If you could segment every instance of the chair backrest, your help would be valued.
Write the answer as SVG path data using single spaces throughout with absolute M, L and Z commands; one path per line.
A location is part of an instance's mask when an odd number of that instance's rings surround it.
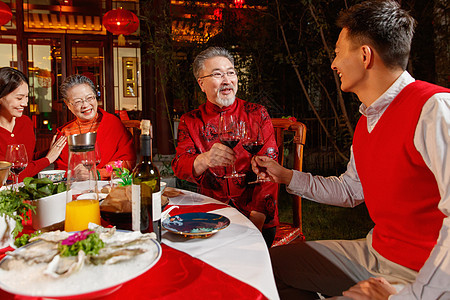
M 294 157 L 294 164 L 293 169 L 300 171 L 302 171 L 303 155 L 303 148 L 305 143 L 306 137 L 306 127 L 303 123 L 299 122 L 294 122 L 288 119 L 276 118 L 272 118 L 272 123 L 274 128 L 277 145 L 279 153 L 278 161 L 282 166 L 285 159 L 284 154 L 284 135 L 286 131 L 290 131 L 294 133 L 294 137 L 293 142 L 295 146 Z M 293 225 L 298 228 L 302 231 L 301 196 L 292 195 L 293 199 Z
M 135 129 L 140 130 L 140 125 L 141 121 L 137 120 L 121 120 L 121 121 L 123 124 L 130 132 L 134 137 L 135 134 Z
M 133 140 L 136 153 L 138 154 L 140 151 L 140 123 L 142 123 L 138 120 L 121 120 L 122 123 L 132 135 L 133 136 Z

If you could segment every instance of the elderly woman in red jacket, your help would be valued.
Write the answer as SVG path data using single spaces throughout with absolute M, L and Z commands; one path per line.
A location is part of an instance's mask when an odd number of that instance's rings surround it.
M 104 167 L 109 164 L 111 165 L 117 160 L 123 161 L 123 167 L 127 168 L 131 170 L 135 165 L 136 161 L 136 156 L 132 136 L 119 119 L 115 116 L 98 107 L 96 96 L 96 90 L 92 81 L 88 78 L 79 74 L 75 74 L 65 79 L 60 88 L 61 95 L 69 109 L 75 116 L 76 118 L 58 129 L 59 134 L 65 136 L 90 132 L 97 132 L 96 150 L 100 157 L 100 161 L 97 166 L 102 179 L 107 179 L 110 175 Z M 55 162 L 56 168 L 67 170 L 68 162 L 68 147 L 66 146 L 63 150 L 60 156 Z

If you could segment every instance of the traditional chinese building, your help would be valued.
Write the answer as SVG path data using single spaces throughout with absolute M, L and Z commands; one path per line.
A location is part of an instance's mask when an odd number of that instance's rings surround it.
M 170 42 L 180 45 L 189 45 L 189 43 L 203 43 L 220 32 L 220 22 L 222 18 L 222 9 L 229 7 L 244 9 L 248 8 L 243 0 L 201 1 L 128 0 L 121 1 L 111 0 L 3 0 L 0 6 L 0 23 L 4 21 L 0 31 L 0 66 L 11 66 L 23 71 L 29 78 L 29 104 L 27 113 L 34 121 L 39 150 L 47 148 L 56 128 L 73 118 L 59 95 L 59 87 L 64 78 L 73 74 L 82 74 L 90 78 L 97 87 L 99 106 L 110 112 L 115 112 L 126 118 L 140 119 L 143 117 L 150 118 L 155 126 L 156 146 L 161 153 L 166 154 L 174 150 L 169 141 L 171 128 L 168 123 L 173 121 L 166 114 L 174 100 L 164 101 L 163 95 L 155 82 L 158 76 L 155 67 L 164 65 L 164 61 L 158 61 L 157 56 L 146 60 L 140 53 L 148 53 L 148 46 L 142 44 L 140 37 L 153 29 L 142 11 L 152 10 L 157 16 L 167 13 L 171 17 L 163 20 L 170 29 Z M 116 13 L 120 9 L 140 19 L 140 26 L 132 27 L 130 21 L 122 22 L 123 13 Z M 200 24 L 197 17 L 195 22 L 189 7 L 193 6 L 203 8 Z M 118 37 L 118 33 L 125 33 L 123 37 Z

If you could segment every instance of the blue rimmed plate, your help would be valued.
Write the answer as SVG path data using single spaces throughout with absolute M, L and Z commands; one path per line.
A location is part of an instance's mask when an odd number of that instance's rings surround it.
M 187 213 L 175 215 L 170 217 L 166 219 L 162 222 L 162 226 L 167 230 L 176 234 L 177 234 L 192 238 L 204 238 L 208 237 L 217 232 L 229 226 L 230 220 L 226 217 L 222 215 L 211 213 L 199 212 L 194 213 Z

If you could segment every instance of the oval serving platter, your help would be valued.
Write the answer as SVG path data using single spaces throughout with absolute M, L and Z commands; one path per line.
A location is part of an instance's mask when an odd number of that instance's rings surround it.
M 11 258 L 7 255 L 0 261 L 0 288 L 10 293 L 28 297 L 37 297 L 67 299 L 84 299 L 102 296 L 113 292 L 119 288 L 122 284 L 135 278 L 144 273 L 155 265 L 159 260 L 162 253 L 162 249 L 159 243 L 154 240 L 150 240 L 147 245 L 148 251 L 141 254 L 130 260 L 110 265 L 86 265 L 80 270 L 74 273 L 69 276 L 56 279 L 43 275 L 43 271 L 47 266 L 43 264 L 37 264 L 32 266 L 28 266 L 25 270 L 5 270 L 1 267 Z M 14 251 L 25 251 L 29 244 Z M 118 230 L 115 234 L 127 234 L 127 231 Z M 33 243 L 38 243 L 42 241 L 37 241 Z

